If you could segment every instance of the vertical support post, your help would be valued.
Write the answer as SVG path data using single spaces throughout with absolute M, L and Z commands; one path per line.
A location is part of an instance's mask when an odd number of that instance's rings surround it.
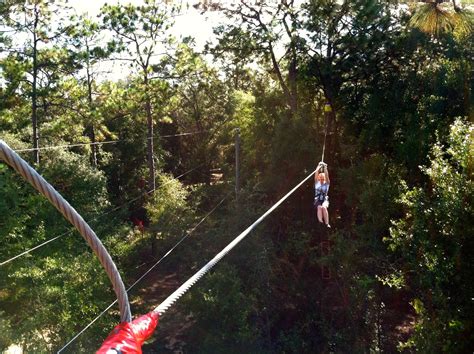
M 236 173 L 235 180 L 235 186 L 236 200 L 238 200 L 240 188 L 240 128 L 236 128 L 235 141 L 235 169 Z

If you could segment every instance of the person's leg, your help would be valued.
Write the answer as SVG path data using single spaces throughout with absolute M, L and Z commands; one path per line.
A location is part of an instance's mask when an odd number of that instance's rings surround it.
M 323 223 L 323 213 L 322 209 L 323 209 L 321 205 L 318 205 L 317 208 L 317 215 L 319 222 Z
M 329 225 L 329 216 L 328 211 L 326 207 L 322 206 L 321 209 L 323 218 L 326 225 Z

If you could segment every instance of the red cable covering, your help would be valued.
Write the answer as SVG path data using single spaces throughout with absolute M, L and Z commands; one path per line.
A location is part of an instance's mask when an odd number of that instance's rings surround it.
M 126 322 L 121 323 L 115 327 L 103 343 L 100 349 L 95 353 L 100 354 L 114 353 L 127 354 L 141 354 L 142 352 L 141 348 L 143 343 L 152 335 L 158 323 L 159 313 L 151 312 L 134 320 L 130 323 Z

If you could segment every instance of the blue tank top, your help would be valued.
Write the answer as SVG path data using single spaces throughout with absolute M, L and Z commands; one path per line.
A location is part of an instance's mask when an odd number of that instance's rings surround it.
M 322 184 L 318 181 L 315 185 L 315 199 L 316 199 L 320 201 L 324 201 L 328 193 L 329 185 L 328 183 L 324 183 Z

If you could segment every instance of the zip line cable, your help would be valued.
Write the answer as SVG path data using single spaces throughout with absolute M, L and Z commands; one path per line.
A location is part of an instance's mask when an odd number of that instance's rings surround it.
M 120 317 L 122 322 L 131 322 L 131 312 L 127 293 L 119 272 L 109 253 L 95 233 L 90 227 L 71 205 L 40 175 L 31 167 L 2 140 L 0 140 L 0 157 L 25 179 L 39 192 L 49 200 L 56 208 L 80 233 L 92 249 L 109 277 L 118 300 L 120 311 Z
M 184 136 L 200 134 L 211 131 L 209 130 L 202 130 L 200 131 L 188 132 L 176 134 L 170 135 L 160 135 L 157 137 L 166 138 L 173 137 Z
M 328 103 L 326 103 L 324 107 L 325 114 L 327 111 L 326 118 L 326 124 L 324 138 L 321 161 L 324 162 L 324 158 L 326 142 L 326 138 L 328 130 L 329 121 L 328 116 L 330 111 L 331 113 L 332 109 L 332 108 L 330 104 Z
M 193 233 L 198 226 L 205 221 L 205 219 L 213 213 L 233 192 L 229 192 L 212 210 L 205 215 L 202 219 L 175 244 L 162 258 L 145 273 L 139 280 L 140 280 L 154 268 L 160 262 L 165 258 L 180 244 Z M 127 290 L 127 291 L 131 289 L 135 284 L 135 283 Z M 143 264 L 137 267 L 136 268 L 136 269 L 141 267 L 144 265 Z M 147 262 L 150 263 L 152 262 Z
M 133 288 L 160 263 L 170 254 L 186 239 L 195 231 L 197 227 L 203 223 L 233 192 L 233 191 L 229 193 L 210 211 L 189 231 L 165 254 L 149 269 L 129 287 L 126 291 L 129 292 Z M 104 310 L 79 332 L 67 343 L 60 349 L 59 349 L 57 353 L 61 353 L 65 349 L 79 337 L 101 317 L 118 301 L 115 300 Z
M 37 245 L 32 248 L 25 251 L 0 263 L 0 267 L 11 262 L 18 258 L 19 258 L 27 254 L 48 244 L 49 243 L 74 232 L 76 230 L 72 229 L 68 231 L 66 231 L 66 232 L 46 241 L 42 243 Z
M 112 304 L 95 319 L 89 325 L 62 348 L 58 352 L 60 352 L 77 338 L 84 331 L 118 301 L 120 310 L 121 322 L 131 322 L 132 317 L 128 300 L 128 292 L 165 258 L 197 228 L 230 194 L 226 195 L 216 207 L 209 213 L 187 234 L 146 272 L 126 290 L 116 266 L 105 248 L 94 232 L 84 220 L 50 184 L 23 160 L 6 144 L 0 139 L 0 156 L 53 204 L 80 232 L 101 262 L 108 275 L 118 299 Z M 262 215 L 215 256 L 152 311 L 161 316 L 201 278 L 208 272 L 267 217 L 303 184 L 316 173 L 317 169 L 307 176 Z M 324 158 L 327 130 L 328 126 L 326 126 L 322 155 L 322 161 Z M 155 189 L 146 193 L 155 192 Z
M 58 239 L 73 233 L 76 230 L 72 229 L 64 233 L 57 236 L 21 253 L 4 261 L 0 262 L 0 266 L 2 266 L 13 261 L 14 260 L 32 252 L 33 251 L 42 247 Z M 89 223 L 94 222 L 103 217 L 122 208 L 127 205 L 132 203 L 138 200 L 144 196 L 150 194 L 155 191 L 151 190 L 146 192 L 135 198 L 130 200 L 125 203 L 118 206 L 90 220 Z M 205 164 L 203 163 L 184 173 L 174 178 L 178 179 L 192 172 Z M 159 189 L 173 181 L 171 180 L 156 188 Z
M 321 161 L 324 162 L 324 158 L 325 150 L 326 141 L 327 129 L 326 129 L 324 137 L 324 140 L 322 152 L 322 156 Z
M 33 148 L 31 148 L 15 150 L 15 152 L 20 153 L 25 152 L 29 152 L 39 150 L 37 151 L 45 150 L 49 150 L 65 148 L 84 146 L 102 145 L 109 144 L 114 144 L 119 142 L 123 140 L 111 140 L 113 141 L 108 141 L 89 143 L 79 143 L 64 145 L 47 146 L 43 147 L 38 147 L 37 149 Z
M 159 314 L 160 316 L 165 313 L 168 308 L 184 294 L 203 276 L 208 272 L 243 239 L 262 221 L 280 205 L 316 172 L 316 170 L 314 170 L 296 186 L 276 203 L 271 207 L 259 218 L 251 225 L 239 235 L 220 252 L 195 274 L 184 283 L 174 292 L 158 306 L 152 311 Z
M 124 138 L 119 140 L 114 140 L 99 142 L 84 143 L 80 143 L 61 145 L 48 146 L 35 148 L 19 149 L 14 151 L 18 153 L 36 151 L 57 149 L 66 148 L 85 146 L 101 145 L 110 144 L 115 144 L 119 142 L 126 141 Z M 145 138 L 148 140 L 154 138 L 166 138 L 199 134 L 203 133 L 208 131 L 197 131 L 193 132 L 188 132 L 170 135 L 158 135 L 151 137 Z

